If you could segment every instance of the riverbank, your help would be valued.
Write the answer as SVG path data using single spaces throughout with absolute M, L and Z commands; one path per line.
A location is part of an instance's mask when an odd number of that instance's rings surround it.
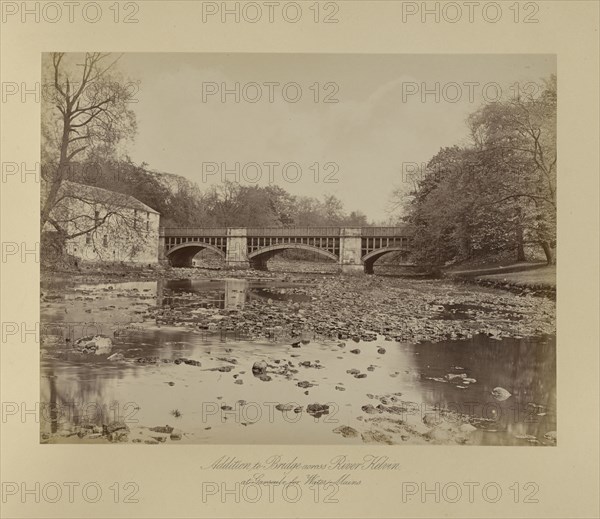
M 519 263 L 510 263 L 499 265 L 480 265 L 474 268 L 456 267 L 445 271 L 444 275 L 449 279 L 459 282 L 476 284 L 482 286 L 506 290 L 522 295 L 544 296 L 556 300 L 556 265 L 548 265 L 542 262 L 521 262 Z

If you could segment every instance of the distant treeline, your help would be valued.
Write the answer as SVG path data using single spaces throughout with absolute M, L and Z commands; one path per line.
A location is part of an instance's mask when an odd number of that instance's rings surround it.
M 231 182 L 226 182 L 210 186 L 203 190 L 196 183 L 177 175 L 152 171 L 145 164 L 137 165 L 129 160 L 89 160 L 83 163 L 71 163 L 66 177 L 73 181 L 131 195 L 161 213 L 161 226 L 202 226 L 206 227 L 221 226 L 235 227 L 286 226 L 369 226 L 366 215 L 359 211 L 346 212 L 341 201 L 334 195 L 325 195 L 320 198 L 293 195 L 278 185 L 258 186 L 246 186 Z

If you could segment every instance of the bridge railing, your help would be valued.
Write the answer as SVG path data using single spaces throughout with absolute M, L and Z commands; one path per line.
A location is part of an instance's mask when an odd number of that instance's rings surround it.
M 403 225 L 398 227 L 362 227 L 362 237 L 390 237 L 407 236 L 407 230 Z
M 342 227 L 251 227 L 246 229 L 246 235 L 249 237 L 257 236 L 264 237 L 339 237 L 342 231 Z M 175 236 L 179 237 L 192 236 L 202 236 L 211 237 L 228 235 L 228 228 L 224 227 L 204 227 L 200 228 L 192 227 L 162 227 L 160 230 L 160 236 Z M 405 226 L 400 226 L 396 227 L 361 227 L 361 236 L 365 238 L 374 237 L 398 237 L 409 236 Z
M 176 236 L 180 237 L 189 236 L 204 236 L 208 237 L 217 236 L 227 236 L 227 227 L 221 227 L 190 228 L 173 227 L 164 227 L 159 229 L 159 234 L 162 236 Z
M 247 236 L 252 237 L 254 236 L 267 237 L 339 237 L 341 232 L 341 227 L 291 227 L 287 228 L 275 227 L 247 228 Z

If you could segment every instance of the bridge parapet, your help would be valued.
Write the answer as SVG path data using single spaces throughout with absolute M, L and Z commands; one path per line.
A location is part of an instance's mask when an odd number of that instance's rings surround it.
M 360 236 L 365 237 L 406 237 L 410 235 L 404 226 L 397 226 L 395 227 L 283 227 L 270 227 L 246 228 L 246 236 L 304 236 L 309 237 L 326 236 L 330 237 L 343 235 L 345 229 L 360 229 Z M 159 231 L 161 236 L 228 236 L 228 227 L 161 227 Z
M 267 236 L 280 237 L 339 237 L 342 229 L 341 227 L 270 227 L 266 228 L 247 228 L 247 236 L 269 237 Z
M 395 227 L 361 227 L 361 235 L 364 237 L 393 237 L 406 236 L 408 235 L 406 227 L 402 226 Z
M 227 236 L 228 228 L 224 227 L 205 227 L 201 228 L 189 227 L 161 227 L 159 230 L 159 235 L 167 237 L 211 236 Z

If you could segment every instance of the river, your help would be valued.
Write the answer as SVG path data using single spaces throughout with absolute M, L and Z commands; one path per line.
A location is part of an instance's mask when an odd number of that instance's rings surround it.
M 240 444 L 401 444 L 554 445 L 556 425 L 556 346 L 553 334 L 542 333 L 532 336 L 496 337 L 481 333 L 469 334 L 463 340 L 397 341 L 384 333 L 340 338 L 308 333 L 312 321 L 292 339 L 284 335 L 285 327 L 257 321 L 268 333 L 245 333 L 257 329 L 246 313 L 231 326 L 227 318 L 250 308 L 268 317 L 272 308 L 295 314 L 311 307 L 321 283 L 312 279 L 307 289 L 301 280 L 270 279 L 254 280 L 232 278 L 86 283 L 63 279 L 45 282 L 42 287 L 41 401 L 48 407 L 41 425 L 41 442 L 108 442 L 106 426 L 115 422 L 125 433 L 117 440 L 137 443 Z M 455 327 L 474 319 L 478 307 L 460 302 L 438 308 L 435 318 L 426 321 Z M 77 339 L 101 335 L 110 337 L 108 349 L 82 354 Z M 519 320 L 518 309 L 512 309 L 505 322 Z M 266 372 L 253 371 L 253 364 L 265 361 Z M 405 290 L 402 281 L 395 281 L 398 290 Z M 417 288 L 436 286 L 434 280 Z

